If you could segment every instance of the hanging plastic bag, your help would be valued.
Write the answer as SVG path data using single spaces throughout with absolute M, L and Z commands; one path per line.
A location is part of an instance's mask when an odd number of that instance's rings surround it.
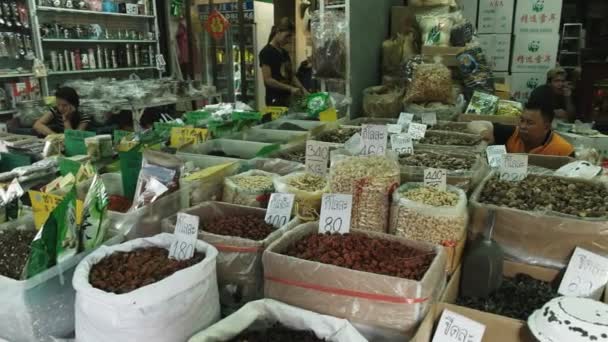
M 438 63 L 429 63 L 427 64 L 412 64 L 413 70 L 412 79 L 408 86 L 404 101 L 407 103 L 416 102 L 431 102 L 436 101 L 448 104 L 452 104 L 454 100 L 453 95 L 451 72 L 445 65 Z
M 452 15 L 444 15 L 440 16 L 417 16 L 417 20 L 422 32 L 422 44 L 426 46 L 441 46 L 446 47 L 450 46 L 450 37 L 453 24 L 452 23 Z
M 403 95 L 403 89 L 397 88 L 392 88 L 384 86 L 375 86 L 364 89 L 363 94 L 363 110 L 367 117 L 390 118 L 397 118 L 402 111 L 403 107 L 402 99 Z
M 143 161 L 137 184 L 131 212 L 156 201 L 160 196 L 174 192 L 179 189 L 179 182 L 184 164 L 182 160 L 172 155 L 164 153 L 147 150 L 143 152 Z
M 466 50 L 457 55 L 457 59 L 459 63 L 459 68 L 464 78 L 465 92 L 465 98 L 470 99 L 475 90 L 490 94 L 494 94 L 494 82 L 491 68 L 488 63 L 485 55 L 481 47 L 476 44 L 472 44 Z
M 343 13 L 336 11 L 327 11 L 322 14 L 318 11 L 313 14 L 311 25 L 311 29 L 313 44 L 313 68 L 317 78 L 334 79 L 344 79 L 346 74 L 346 43 L 348 27 L 348 22 Z

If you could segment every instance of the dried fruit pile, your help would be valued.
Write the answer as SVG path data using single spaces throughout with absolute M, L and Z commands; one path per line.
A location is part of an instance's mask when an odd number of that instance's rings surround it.
M 426 137 L 418 141 L 422 144 L 438 145 L 457 146 L 471 146 L 478 145 L 481 141 L 481 137 L 473 135 L 459 134 L 451 133 L 427 132 Z
M 3 276 L 17 280 L 20 280 L 30 252 L 30 245 L 37 232 L 33 230 L 28 230 L 8 229 L 6 230 L 0 230 L 0 276 Z
M 552 211 L 582 217 L 605 217 L 608 213 L 608 190 L 605 185 L 601 184 L 547 176 L 529 175 L 522 182 L 511 182 L 501 181 L 498 176 L 491 178 L 480 193 L 479 202 L 529 211 Z
M 247 215 L 245 216 L 229 216 L 220 218 L 210 222 L 206 222 L 201 225 L 201 230 L 207 232 L 220 235 L 239 237 L 258 241 L 263 240 L 269 236 L 275 229 L 273 226 L 265 222 L 263 217 L 259 217 L 252 215 Z
M 445 169 L 448 170 L 470 170 L 474 165 L 476 158 L 472 156 L 468 157 L 462 156 L 458 156 L 429 152 L 416 152 L 413 154 L 400 156 L 399 161 L 400 165 L 424 167 Z
M 246 331 L 228 341 L 233 342 L 282 342 L 288 341 L 295 342 L 322 342 L 326 339 L 320 339 L 311 331 L 295 331 L 285 327 L 277 323 L 268 329 L 261 331 Z
M 482 311 L 525 321 L 535 311 L 551 300 L 559 296 L 549 283 L 538 280 L 524 274 L 519 274 L 514 278 L 505 278 L 500 288 L 486 299 L 474 298 L 458 298 L 456 304 Z
M 341 144 L 345 143 L 355 134 L 360 132 L 362 130 L 359 128 L 340 128 L 332 130 L 326 131 L 320 134 L 315 140 L 331 143 L 341 143 Z
M 111 195 L 107 198 L 109 199 L 108 210 L 116 212 L 125 213 L 130 209 L 132 205 L 132 201 L 131 201 L 127 198 L 123 196 L 117 195 Z
M 394 241 L 376 239 L 362 234 L 355 233 L 342 235 L 338 234 L 311 234 L 294 244 L 282 254 L 302 259 L 324 263 L 355 270 L 415 280 L 421 280 L 433 261 L 435 253 L 415 249 Z
M 180 261 L 168 258 L 169 253 L 167 249 L 156 247 L 138 249 L 130 252 L 116 252 L 111 255 L 106 257 L 93 266 L 90 272 L 89 281 L 92 286 L 103 291 L 119 294 L 127 293 L 162 280 L 170 276 L 176 272 L 194 265 L 202 261 L 205 257 L 204 253 L 196 252 L 192 258 L 188 260 Z

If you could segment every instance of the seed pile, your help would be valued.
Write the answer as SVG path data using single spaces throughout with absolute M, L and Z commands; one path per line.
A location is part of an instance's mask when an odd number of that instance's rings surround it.
M 524 274 L 519 274 L 512 278 L 505 278 L 500 288 L 486 299 L 474 298 L 458 298 L 456 304 L 478 310 L 512 318 L 526 321 L 530 315 L 551 300 L 559 296 L 549 283 L 538 280 Z
M 355 134 L 360 132 L 361 128 L 339 128 L 332 130 L 326 131 L 321 133 L 315 140 L 331 143 L 341 143 L 341 144 L 345 143 Z
M 414 154 L 406 155 L 401 155 L 399 159 L 399 164 L 407 166 L 413 166 L 444 169 L 449 170 L 470 170 L 473 166 L 475 162 L 475 157 L 455 156 L 444 154 L 429 152 L 415 152 Z
M 287 178 L 286 183 L 290 186 L 296 189 L 309 192 L 317 192 L 323 190 L 327 186 L 327 182 L 326 178 L 316 175 L 308 173 L 304 173 L 296 176 Z
M 378 239 L 355 233 L 356 234 L 312 234 L 304 238 L 288 248 L 283 254 L 302 259 L 324 263 L 355 270 L 415 280 L 421 280 L 433 261 L 436 253 L 418 250 L 394 241 Z
M 268 175 L 245 175 L 241 176 L 236 176 L 229 179 L 233 182 L 240 188 L 248 190 L 252 190 L 269 189 L 273 188 L 273 180 L 272 176 Z
M 450 207 L 455 206 L 458 202 L 459 198 L 457 194 L 449 191 L 444 191 L 437 188 L 425 187 L 419 187 L 417 188 L 411 189 L 401 192 L 402 196 L 413 201 L 436 207 Z
M 295 342 L 322 342 L 326 339 L 320 339 L 311 331 L 298 331 L 292 330 L 278 323 L 267 329 L 262 331 L 246 331 L 231 339 L 230 342 L 288 342 L 286 341 Z
M 202 225 L 200 230 L 207 232 L 220 235 L 239 237 L 258 241 L 263 240 L 271 234 L 275 229 L 273 226 L 265 222 L 263 217 L 260 217 L 252 215 L 247 215 L 245 216 L 229 216 L 223 217 Z
M 106 257 L 93 266 L 90 272 L 89 281 L 92 286 L 103 291 L 119 294 L 127 293 L 162 280 L 181 270 L 192 266 L 202 261 L 205 257 L 204 253 L 196 252 L 191 259 L 181 261 L 168 258 L 169 253 L 167 249 L 156 247 L 150 247 L 135 250 L 130 252 L 116 252 L 111 255 Z
M 31 230 L 7 229 L 5 230 L 0 230 L 0 275 L 17 280 L 20 280 L 30 252 L 30 246 L 32 241 L 36 235 L 37 231 Z
M 498 176 L 491 178 L 481 192 L 479 202 L 484 203 L 530 211 L 552 211 L 573 216 L 594 218 L 607 216 L 608 206 L 608 190 L 603 184 L 556 177 L 535 175 L 529 175 L 522 182 L 511 182 L 501 181 Z

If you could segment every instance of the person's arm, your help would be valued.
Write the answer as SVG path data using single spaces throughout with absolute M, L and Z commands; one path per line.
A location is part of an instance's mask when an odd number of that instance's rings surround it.
M 299 92 L 300 88 L 295 87 L 285 83 L 280 82 L 273 78 L 270 66 L 266 65 L 262 65 L 262 73 L 265 85 L 269 87 L 283 90 L 289 92 L 293 94 Z
M 53 134 L 57 134 L 55 132 L 48 127 L 48 125 L 53 119 L 53 114 L 50 112 L 46 112 L 42 117 L 37 120 L 33 126 L 34 130 L 41 135 L 46 136 Z
M 91 119 L 88 115 L 80 113 L 80 122 L 77 128 L 77 130 L 79 130 L 83 131 L 87 129 L 91 121 Z
M 295 86 L 305 95 L 309 95 L 309 93 L 307 89 L 305 88 L 297 77 L 298 76 L 294 76 L 292 81 Z

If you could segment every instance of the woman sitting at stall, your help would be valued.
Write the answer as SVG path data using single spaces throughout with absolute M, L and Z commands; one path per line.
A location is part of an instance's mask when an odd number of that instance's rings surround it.
M 73 88 L 67 87 L 58 88 L 55 94 L 56 102 L 56 106 L 37 120 L 33 127 L 38 134 L 45 136 L 53 134 L 62 133 L 67 129 L 76 130 L 86 130 L 92 120 L 89 116 L 78 111 L 78 108 L 80 103 L 78 94 Z

